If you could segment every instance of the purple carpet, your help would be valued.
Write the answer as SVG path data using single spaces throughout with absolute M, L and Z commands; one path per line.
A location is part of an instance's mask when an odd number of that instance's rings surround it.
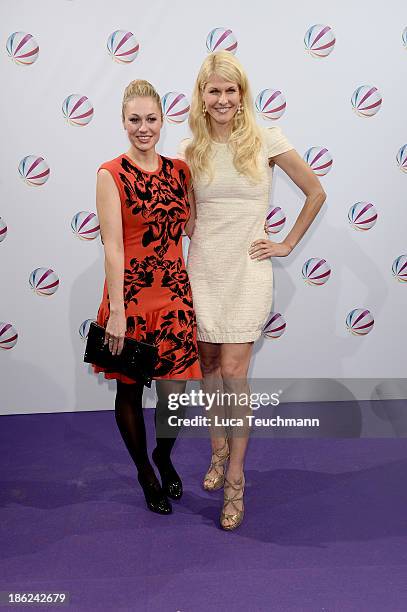
M 1 416 L 1 546 L 0 591 L 49 592 L 70 592 L 70 604 L 65 606 L 48 605 L 46 609 L 207 612 L 212 611 L 403 611 L 407 609 L 406 573 L 407 569 L 407 441 L 399 439 L 251 439 L 246 468 L 246 516 L 243 524 L 236 532 L 224 532 L 217 526 L 223 492 L 207 493 L 199 486 L 209 460 L 209 442 L 204 439 L 180 438 L 174 453 L 174 462 L 183 478 L 185 492 L 181 501 L 175 502 L 172 516 L 157 516 L 147 510 L 127 452 L 117 431 L 113 412 Z M 152 410 L 145 413 L 152 448 Z

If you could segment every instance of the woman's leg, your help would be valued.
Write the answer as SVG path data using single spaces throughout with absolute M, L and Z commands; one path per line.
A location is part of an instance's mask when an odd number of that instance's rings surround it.
M 225 504 L 221 522 L 224 528 L 233 528 L 236 521 L 223 515 L 235 515 L 243 510 L 244 462 L 250 431 L 249 423 L 246 417 L 251 414 L 251 410 L 249 398 L 250 390 L 247 379 L 247 375 L 253 348 L 253 343 L 242 343 L 240 344 L 222 344 L 221 351 L 221 370 L 225 397 L 230 397 L 229 405 L 226 407 L 229 419 L 237 419 L 242 421 L 243 425 L 238 424 L 229 426 L 230 455 L 225 484 L 225 499 L 235 499 L 234 503 L 230 502 Z
M 221 487 L 223 483 L 224 466 L 229 453 L 226 428 L 219 424 L 225 419 L 226 413 L 222 401 L 216 401 L 217 396 L 221 397 L 223 390 L 223 385 L 221 373 L 221 345 L 219 344 L 198 341 L 200 362 L 203 375 L 202 386 L 203 392 L 209 394 L 214 400 L 209 410 L 207 410 L 205 415 L 211 419 L 210 433 L 212 452 L 211 464 L 205 476 L 203 485 L 206 490 L 215 490 Z
M 149 509 L 155 512 L 166 514 L 171 513 L 171 507 L 162 490 L 148 457 L 146 434 L 142 405 L 143 383 L 128 384 L 117 381 L 117 390 L 115 404 L 115 416 L 118 427 L 129 453 L 137 468 L 139 482 L 143 489 Z
M 173 465 L 171 459 L 171 453 L 181 427 L 177 425 L 170 425 L 168 420 L 170 416 L 176 416 L 182 419 L 185 411 L 183 407 L 179 406 L 177 410 L 173 411 L 169 409 L 169 398 L 171 394 L 179 395 L 185 392 L 186 384 L 186 380 L 166 380 L 162 379 L 156 381 L 157 404 L 155 411 L 156 447 L 153 452 L 153 460 L 159 470 L 162 481 L 163 488 L 166 494 L 173 499 L 179 499 L 182 495 L 182 482 Z
M 128 384 L 117 381 L 117 391 L 115 403 L 115 415 L 117 424 L 128 451 L 136 466 L 139 474 L 142 473 L 147 478 L 154 479 L 155 475 L 152 467 L 148 458 L 146 434 L 142 405 L 143 385 L 138 383 L 132 384 Z
M 157 402 L 155 412 L 155 416 L 157 451 L 164 458 L 169 458 L 181 427 L 167 424 L 170 416 L 176 416 L 181 418 L 185 415 L 182 405 L 175 411 L 169 409 L 169 395 L 174 394 L 179 395 L 185 392 L 186 384 L 185 380 L 162 380 L 156 380 L 156 386 Z

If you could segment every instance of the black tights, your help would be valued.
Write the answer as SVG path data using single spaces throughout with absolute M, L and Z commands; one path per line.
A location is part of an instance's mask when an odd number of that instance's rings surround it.
M 139 383 L 128 384 L 117 381 L 117 391 L 115 403 L 115 415 L 117 424 L 128 451 L 136 466 L 140 476 L 149 482 L 156 481 L 155 473 L 148 456 L 146 433 L 142 405 L 143 385 Z M 175 412 L 168 409 L 168 398 L 171 393 L 184 393 L 186 381 L 160 380 L 155 382 L 158 400 L 155 412 L 156 440 L 156 452 L 161 461 L 169 461 L 171 452 L 174 446 L 180 427 L 167 427 L 167 420 L 170 415 L 182 416 L 179 409 Z

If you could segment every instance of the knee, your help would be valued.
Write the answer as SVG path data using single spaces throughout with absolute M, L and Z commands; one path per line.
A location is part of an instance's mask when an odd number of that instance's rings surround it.
M 246 364 L 242 364 L 240 360 L 228 357 L 230 358 L 222 360 L 221 365 L 221 375 L 223 379 L 245 379 L 247 376 L 247 369 Z
M 214 356 L 208 357 L 200 357 L 200 363 L 203 376 L 206 377 L 210 376 L 213 377 L 220 377 L 221 375 L 220 359 L 218 355 Z
M 117 383 L 117 389 L 115 401 L 115 409 L 126 407 L 127 406 L 136 408 L 142 404 L 143 384 L 139 383 L 131 384 L 122 382 L 118 380 Z

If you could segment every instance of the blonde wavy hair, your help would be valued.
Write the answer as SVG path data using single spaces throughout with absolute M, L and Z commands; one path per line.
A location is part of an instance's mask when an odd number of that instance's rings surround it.
M 138 97 L 149 97 L 153 98 L 156 102 L 158 106 L 161 116 L 162 121 L 163 119 L 163 114 L 160 96 L 155 89 L 152 84 L 145 80 L 137 79 L 129 83 L 124 92 L 122 104 L 122 119 L 124 123 L 125 117 L 125 108 L 127 103 L 132 99 Z
M 240 92 L 242 111 L 234 116 L 231 135 L 228 142 L 233 152 L 233 162 L 237 171 L 256 181 L 260 179 L 260 170 L 258 162 L 259 153 L 262 145 L 259 129 L 255 121 L 252 98 L 248 79 L 240 63 L 230 52 L 220 51 L 211 54 L 205 59 L 199 71 L 192 95 L 189 122 L 193 137 L 185 152 L 186 159 L 190 167 L 193 177 L 207 175 L 210 180 L 213 176 L 213 169 L 210 164 L 211 138 L 210 118 L 208 113 L 203 114 L 203 99 L 202 95 L 209 80 L 214 75 L 237 84 Z

